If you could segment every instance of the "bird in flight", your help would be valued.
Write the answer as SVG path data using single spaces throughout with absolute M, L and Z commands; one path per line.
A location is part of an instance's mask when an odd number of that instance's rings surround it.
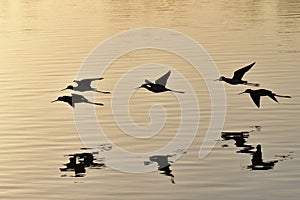
M 239 94 L 248 93 L 249 93 L 253 101 L 259 109 L 260 105 L 260 97 L 263 96 L 267 96 L 274 100 L 274 101 L 278 102 L 279 101 L 275 98 L 278 97 L 287 98 L 291 98 L 291 96 L 288 96 L 278 95 L 269 90 L 263 89 L 254 90 L 250 89 L 247 89 L 243 92 Z
M 76 103 L 85 103 L 97 105 L 102 106 L 105 104 L 92 102 L 85 98 L 84 96 L 77 94 L 72 93 L 71 95 L 73 96 L 61 96 L 59 97 L 55 100 L 51 102 L 51 103 L 59 101 L 65 102 L 67 103 L 74 108 Z
M 111 93 L 110 92 L 106 92 L 97 90 L 97 89 L 92 87 L 91 85 L 92 81 L 101 80 L 104 78 L 91 78 L 89 79 L 76 80 L 72 81 L 74 82 L 78 85 L 74 87 L 73 85 L 69 85 L 64 89 L 61 90 L 61 91 L 69 89 L 71 90 L 83 92 L 87 91 L 91 91 L 107 94 Z
M 242 79 L 245 73 L 251 69 L 254 66 L 255 62 L 254 62 L 249 65 L 240 69 L 236 70 L 232 78 L 227 78 L 223 76 L 222 76 L 218 79 L 214 80 L 217 81 L 223 81 L 229 84 L 234 85 L 242 84 L 247 85 L 254 86 L 258 87 L 260 85 L 257 83 L 250 83 Z
M 145 83 L 143 84 L 139 87 L 137 89 L 141 88 L 145 88 L 150 91 L 156 93 L 164 92 L 169 91 L 179 93 L 183 93 L 185 92 L 173 90 L 165 87 L 168 79 L 171 73 L 171 71 L 168 71 L 168 72 L 156 80 L 155 83 L 153 83 L 150 81 L 146 79 L 145 78 Z

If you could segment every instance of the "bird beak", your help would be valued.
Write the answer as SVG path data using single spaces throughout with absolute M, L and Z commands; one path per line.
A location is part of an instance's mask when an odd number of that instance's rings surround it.
M 134 88 L 137 89 L 142 88 L 142 86 L 138 86 L 140 87 Z
M 60 91 L 68 90 L 67 89 L 67 88 L 65 88 Z
M 242 92 L 237 95 L 245 94 L 244 93 L 246 92 Z
M 55 101 L 51 101 L 51 103 L 53 103 L 59 100 L 53 100 Z
M 219 81 L 219 79 L 215 79 L 214 81 Z

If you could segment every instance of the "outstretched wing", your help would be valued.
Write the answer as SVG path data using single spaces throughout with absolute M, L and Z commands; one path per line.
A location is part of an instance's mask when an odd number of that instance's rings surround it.
M 169 77 L 171 73 L 171 71 L 168 71 L 168 72 L 156 80 L 155 83 L 160 85 L 165 86 Z
M 72 101 L 73 103 L 84 102 L 88 100 L 83 96 L 78 94 L 73 93 L 71 94 L 72 96 Z
M 254 93 L 250 93 L 250 95 L 253 101 L 259 109 L 260 106 L 260 95 L 258 95 Z
M 152 82 L 146 79 L 145 80 L 146 85 L 147 84 L 152 83 Z
M 77 81 L 79 80 L 74 80 L 73 82 L 77 83 L 79 85 L 90 86 L 91 82 L 94 81 L 98 80 L 102 80 L 104 78 L 92 78 L 88 79 L 84 79 Z
M 234 73 L 233 79 L 236 79 L 241 80 L 245 73 L 248 71 L 254 66 L 255 62 L 253 62 L 253 63 L 236 71 Z
M 63 101 L 67 103 L 74 108 L 75 104 L 74 106 L 72 99 L 72 96 L 62 96 Z
M 82 98 L 83 96 L 75 93 L 71 93 L 73 99 L 74 98 Z
M 278 101 L 273 93 L 271 93 L 267 95 L 276 102 L 278 102 Z

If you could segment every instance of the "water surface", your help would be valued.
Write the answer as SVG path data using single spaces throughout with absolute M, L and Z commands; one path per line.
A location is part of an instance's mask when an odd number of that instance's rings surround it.
M 0 25 L 1 101 L 0 126 L 1 134 L 0 195 L 1 199 L 150 199 L 284 199 L 299 199 L 299 159 L 300 147 L 298 138 L 300 101 L 298 81 L 300 57 L 300 23 L 299 2 L 290 0 L 262 1 L 228 1 L 224 0 L 216 2 L 200 1 L 32 1 L 0 1 Z M 252 129 L 248 126 L 258 125 L 262 127 L 262 131 L 251 133 L 247 142 L 252 145 L 262 144 L 263 158 L 270 161 L 278 154 L 283 155 L 293 152 L 293 159 L 278 163 L 271 171 L 251 171 L 244 168 L 251 163 L 251 155 L 236 154 L 238 148 L 229 140 L 227 149 L 221 146 L 225 143 L 220 140 L 206 159 L 198 160 L 198 152 L 210 120 L 209 95 L 202 77 L 196 76 L 190 64 L 180 58 L 158 50 L 145 50 L 129 53 L 114 62 L 112 67 L 105 74 L 98 74 L 105 78 L 98 87 L 112 92 L 118 79 L 131 67 L 154 62 L 171 66 L 188 78 L 196 92 L 201 110 L 201 121 L 197 136 L 185 155 L 171 165 L 176 185 L 172 184 L 169 176 L 161 175 L 158 171 L 144 174 L 129 174 L 106 168 L 99 170 L 90 169 L 84 178 L 62 177 L 59 168 L 68 160 L 64 155 L 76 152 L 82 147 L 73 118 L 72 108 L 63 103 L 50 104 L 57 96 L 71 94 L 67 91 L 59 92 L 75 79 L 81 64 L 94 47 L 109 37 L 121 31 L 140 27 L 159 27 L 173 29 L 192 37 L 206 49 L 223 75 L 230 76 L 235 69 L 254 61 L 258 62 L 245 78 L 279 94 L 291 95 L 293 99 L 279 99 L 280 105 L 265 97 L 262 101 L 262 107 L 258 110 L 247 95 L 238 96 L 247 86 L 225 86 L 227 97 L 227 114 L 223 131 L 247 131 Z M 105 130 L 113 141 L 124 148 L 133 151 L 150 151 L 162 146 L 172 138 L 180 120 L 177 116 L 180 111 L 174 95 L 170 93 L 154 95 L 144 90 L 138 90 L 133 97 L 131 107 L 133 119 L 142 125 L 149 121 L 148 110 L 152 103 L 158 99 L 167 109 L 169 116 L 165 130 L 150 140 L 139 140 L 123 135 L 114 122 L 111 114 L 110 95 L 100 95 L 95 98 L 104 103 L 105 107 L 97 109 L 97 114 Z M 152 74 L 136 74 L 141 81 L 145 78 L 153 80 L 166 71 L 162 70 Z M 175 76 L 171 76 L 169 83 L 173 88 L 180 89 Z

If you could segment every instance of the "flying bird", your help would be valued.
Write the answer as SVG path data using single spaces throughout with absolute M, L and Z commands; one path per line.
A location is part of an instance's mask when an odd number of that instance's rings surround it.
M 55 100 L 51 102 L 51 103 L 59 101 L 65 102 L 67 103 L 74 108 L 76 103 L 85 103 L 97 105 L 102 106 L 105 104 L 92 102 L 85 98 L 84 96 L 77 94 L 72 93 L 71 95 L 73 96 L 61 96 L 59 97 Z
M 141 88 L 145 88 L 150 91 L 156 93 L 164 92 L 169 91 L 179 93 L 183 93 L 185 92 L 173 90 L 165 87 L 168 79 L 171 73 L 171 71 L 168 71 L 168 72 L 156 80 L 155 83 L 153 83 L 150 81 L 146 79 L 145 78 L 145 83 L 143 84 L 139 87 L 137 89 Z
M 89 79 L 76 80 L 72 81 L 74 82 L 78 85 L 74 87 L 73 85 L 69 85 L 64 89 L 61 90 L 61 91 L 69 89 L 71 90 L 83 92 L 87 91 L 91 91 L 107 94 L 111 93 L 110 92 L 106 92 L 97 90 L 97 89 L 92 87 L 91 85 L 92 81 L 101 80 L 104 78 L 91 78 Z
M 278 99 L 277 101 L 276 96 L 278 97 L 287 98 L 291 98 L 291 96 L 288 96 L 278 95 L 269 90 L 263 89 L 254 90 L 250 89 L 247 89 L 243 92 L 239 94 L 248 93 L 249 93 L 253 101 L 259 109 L 260 105 L 260 97 L 263 96 L 267 96 L 274 100 L 274 101 L 278 102 Z
M 223 76 L 222 76 L 218 79 L 214 80 L 217 81 L 223 81 L 229 84 L 234 85 L 242 84 L 247 85 L 254 86 L 258 87 L 260 85 L 257 83 L 250 83 L 242 79 L 245 73 L 251 69 L 254 66 L 255 62 L 253 62 L 253 63 L 234 72 L 234 74 L 232 78 L 227 78 Z

